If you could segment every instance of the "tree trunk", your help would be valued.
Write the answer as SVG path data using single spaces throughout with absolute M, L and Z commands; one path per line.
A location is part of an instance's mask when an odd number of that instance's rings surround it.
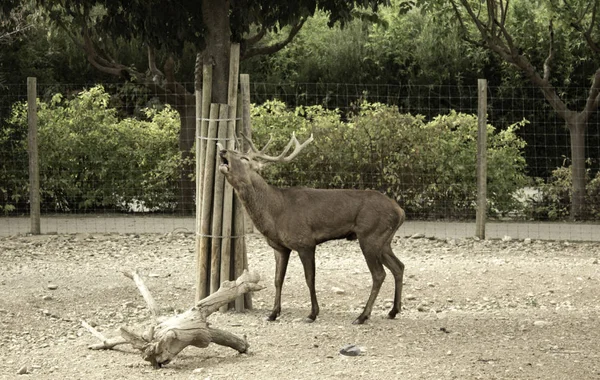
M 202 54 L 202 59 L 205 64 L 209 63 L 213 65 L 212 103 L 227 104 L 228 98 L 229 67 L 231 36 L 229 14 L 230 0 L 203 0 L 202 8 L 203 12 L 203 19 L 206 26 L 206 47 Z
M 179 136 L 179 148 L 182 160 L 180 176 L 178 185 L 177 206 L 178 213 L 187 215 L 195 213 L 195 183 L 193 179 L 195 161 L 191 159 L 192 151 L 194 145 L 196 124 L 195 123 L 196 116 L 195 103 L 195 97 L 190 94 L 183 96 L 184 104 L 177 104 L 173 105 L 180 115 L 180 120 L 181 130 Z
M 212 103 L 227 104 L 228 98 L 229 67 L 231 36 L 229 16 L 230 0 L 203 0 L 203 17 L 206 28 L 206 45 L 200 56 L 203 63 L 210 63 L 213 67 Z M 183 214 L 192 214 L 195 210 L 195 186 L 192 176 L 194 172 L 194 162 L 190 159 L 195 140 L 196 117 L 195 100 L 194 94 L 186 93 L 178 93 L 177 103 L 169 102 L 179 112 L 181 125 L 181 129 L 179 141 L 179 149 L 181 153 L 182 165 L 178 186 L 177 203 L 177 212 Z
M 572 198 L 570 216 L 572 220 L 579 220 L 585 216 L 586 173 L 585 164 L 585 141 L 587 120 L 582 120 L 579 118 L 574 118 L 576 119 L 567 125 L 570 132 L 571 147 L 572 173 Z

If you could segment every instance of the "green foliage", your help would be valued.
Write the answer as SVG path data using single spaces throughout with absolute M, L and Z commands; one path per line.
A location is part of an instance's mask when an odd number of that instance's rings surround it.
M 274 55 L 254 58 L 244 63 L 244 69 L 251 72 L 253 80 L 269 82 L 324 83 L 390 83 L 437 84 L 462 82 L 466 79 L 477 78 L 477 73 L 489 55 L 482 49 L 476 49 L 461 39 L 457 29 L 436 19 L 432 15 L 417 11 L 401 12 L 402 5 L 395 1 L 389 6 L 381 7 L 376 20 L 361 18 L 347 23 L 343 28 L 328 28 L 328 15 L 319 11 L 307 21 L 292 43 Z M 274 40 L 279 37 L 273 33 L 266 38 Z
M 328 16 L 322 12 L 317 12 L 314 16 L 307 20 L 299 34 L 295 37 L 293 42 L 274 55 L 257 57 L 244 62 L 244 70 L 252 72 L 254 80 L 269 82 L 338 83 L 358 83 L 364 80 L 370 80 L 371 73 L 369 56 L 367 45 L 370 22 L 361 20 L 355 20 L 350 22 L 342 29 L 338 27 L 334 28 L 328 28 Z M 268 43 L 281 38 L 276 33 L 272 33 L 266 37 Z
M 8 214 L 24 207 L 28 198 L 28 157 L 26 148 L 27 128 L 6 124 L 0 128 L 0 214 Z
M 169 107 L 162 109 L 145 109 L 145 120 L 127 119 L 120 120 L 115 109 L 109 107 L 110 97 L 100 85 L 80 93 L 72 100 L 65 99 L 59 94 L 55 95 L 49 103 L 42 102 L 38 104 L 40 171 L 42 205 L 46 210 L 59 211 L 77 211 L 91 209 L 129 210 L 130 205 L 139 203 L 148 208 L 168 208 L 175 197 L 173 186 L 178 173 L 179 157 L 177 146 L 179 125 L 177 113 Z M 26 104 L 20 103 L 15 105 L 10 123 L 20 130 L 27 130 Z M 9 199 L 26 197 L 22 191 L 24 184 L 14 185 L 4 200 L 4 209 L 8 211 Z
M 462 40 L 458 29 L 445 22 L 440 22 L 440 16 L 420 11 L 416 9 L 410 11 L 402 12 L 402 2 L 395 1 L 392 6 L 384 8 L 380 12 L 385 25 L 375 25 L 370 33 L 367 45 L 370 59 L 373 63 L 372 69 L 397 80 L 414 84 L 426 84 L 461 83 L 468 77 L 474 78 L 486 61 L 487 53 L 481 49 L 474 48 Z
M 33 3 L 46 9 L 53 19 L 75 30 L 85 24 L 105 34 L 106 39 L 115 40 L 121 38 L 128 40 L 139 38 L 146 44 L 156 47 L 166 47 L 171 54 L 181 55 L 187 41 L 202 50 L 206 45 L 207 23 L 213 21 L 211 12 L 220 2 L 206 2 L 190 1 L 173 4 L 157 0 L 146 1 L 142 3 L 119 0 L 90 0 L 84 1 L 62 0 L 37 0 Z M 227 25 L 234 41 L 239 41 L 255 27 L 266 30 L 275 31 L 287 25 L 295 24 L 300 18 L 312 16 L 318 8 L 328 14 L 328 22 L 331 26 L 336 23 L 344 24 L 354 17 L 354 11 L 369 8 L 375 10 L 386 1 L 378 0 L 360 0 L 348 1 L 312 0 L 286 1 L 260 0 L 259 1 L 231 2 L 223 15 L 228 19 L 215 21 Z M 0 9 L 0 16 L 20 6 L 21 0 L 4 0 Z
M 412 215 L 424 218 L 462 218 L 474 215 L 476 195 L 476 144 L 477 122 L 476 116 L 452 112 L 426 123 L 423 117 L 399 113 L 397 108 L 376 103 L 362 103 L 357 112 L 344 121 L 340 112 L 316 107 L 299 107 L 291 111 L 279 102 L 268 102 L 261 106 L 253 108 L 254 141 L 265 144 L 269 135 L 273 137 L 273 152 L 280 152 L 294 130 L 301 141 L 313 132 L 315 139 L 291 164 L 268 166 L 263 173 L 270 183 L 280 186 L 303 184 L 310 187 L 375 189 L 386 193 L 397 200 Z M 524 174 L 525 162 L 521 152 L 525 144 L 516 134 L 519 125 L 514 125 L 497 132 L 494 127 L 488 125 L 489 169 L 489 193 L 490 211 L 502 214 L 512 212 L 520 206 L 513 194 L 528 182 Z
M 535 178 L 534 195 L 526 199 L 525 216 L 532 219 L 541 220 L 562 220 L 570 217 L 570 208 L 572 200 L 572 171 L 570 166 L 564 166 L 555 169 L 552 173 L 552 176 L 546 181 L 540 178 Z M 597 172 L 595 177 L 590 180 L 590 169 L 586 170 L 586 191 L 584 204 L 585 208 L 584 214 L 579 218 L 595 220 L 600 219 L 600 172 Z

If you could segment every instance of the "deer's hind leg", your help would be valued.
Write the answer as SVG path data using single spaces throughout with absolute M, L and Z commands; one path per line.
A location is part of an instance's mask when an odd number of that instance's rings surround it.
M 394 277 L 395 283 L 394 303 L 392 308 L 388 314 L 388 319 L 394 319 L 397 313 L 401 311 L 401 302 L 403 282 L 404 265 L 395 255 L 390 245 L 386 247 L 381 258 L 384 265 L 390 270 Z
M 311 300 L 311 313 L 306 319 L 307 322 L 313 322 L 316 318 L 319 313 L 319 308 L 316 295 L 315 282 L 315 246 L 310 248 L 302 249 L 298 251 L 300 259 L 303 265 L 306 282 L 309 289 L 310 296 Z
M 376 244 L 369 244 L 368 242 L 362 241 L 359 239 L 361 248 L 372 277 L 372 287 L 370 295 L 363 311 L 352 324 L 363 324 L 370 316 L 375 301 L 377 297 L 386 275 L 382 262 L 380 261 L 381 253 Z

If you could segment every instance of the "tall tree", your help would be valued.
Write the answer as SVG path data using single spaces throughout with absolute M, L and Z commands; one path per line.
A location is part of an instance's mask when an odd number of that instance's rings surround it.
M 454 15 L 454 20 L 463 34 L 463 38 L 474 45 L 488 49 L 522 72 L 527 79 L 540 89 L 545 98 L 559 117 L 563 119 L 570 134 L 572 173 L 572 193 L 571 218 L 578 219 L 585 214 L 585 189 L 586 185 L 585 150 L 585 139 L 590 117 L 600 104 L 600 24 L 597 18 L 600 6 L 600 0 L 547 0 L 523 3 L 529 7 L 537 7 L 537 11 L 544 11 L 548 25 L 547 39 L 540 42 L 546 45 L 547 53 L 545 60 L 537 65 L 531 59 L 532 54 L 523 48 L 527 45 L 518 40 L 522 35 L 515 32 L 515 22 L 511 23 L 511 17 L 514 13 L 514 8 L 518 1 L 502 0 L 447 0 L 442 3 L 432 0 L 424 0 L 417 3 L 426 7 L 435 7 L 445 13 Z M 586 46 L 586 49 L 571 48 L 572 66 L 578 65 L 590 77 L 588 94 L 582 107 L 578 110 L 574 109 L 575 100 L 566 98 L 568 82 L 554 75 L 553 67 L 556 54 L 555 33 L 572 36 L 572 47 Z M 560 47 L 566 49 L 564 44 Z
M 385 4 L 388 0 L 301 0 L 297 1 L 275 0 L 246 1 L 242 0 L 212 0 L 168 2 L 157 0 L 138 1 L 118 0 L 87 0 L 83 1 L 65 0 L 36 0 L 82 49 L 91 65 L 102 72 L 145 85 L 179 112 L 181 123 L 179 147 L 185 162 L 194 143 L 195 127 L 195 102 L 192 89 L 186 88 L 182 81 L 176 78 L 176 68 L 185 48 L 190 46 L 196 51 L 196 87 L 201 82 L 200 69 L 205 62 L 213 65 L 213 102 L 226 104 L 230 46 L 233 41 L 241 44 L 241 59 L 263 54 L 271 54 L 286 46 L 302 27 L 306 19 L 320 9 L 328 14 L 330 27 L 338 22 L 342 25 L 352 18 L 356 9 L 369 8 L 376 10 L 380 4 Z M 116 59 L 111 41 L 141 41 L 147 51 L 148 65 L 147 70 L 139 70 L 127 62 L 120 62 Z M 189 212 L 194 209 L 194 187 L 189 178 L 191 171 L 189 167 L 181 173 L 179 206 L 181 211 Z M 284 30 L 282 38 L 267 44 L 261 43 L 268 31 Z M 19 6 L 20 0 L 6 0 L 0 7 L 0 12 L 7 12 Z

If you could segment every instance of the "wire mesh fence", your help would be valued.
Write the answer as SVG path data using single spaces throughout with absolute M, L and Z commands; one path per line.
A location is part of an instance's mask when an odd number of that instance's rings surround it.
M 192 149 L 196 119 L 192 83 L 186 83 L 187 95 L 175 95 L 129 84 L 107 84 L 103 86 L 38 84 L 38 95 L 42 232 L 129 232 L 134 233 L 153 232 L 194 231 L 194 217 L 191 212 L 195 207 Z M 472 142 L 471 129 L 459 137 L 441 132 L 438 125 L 455 132 L 475 119 L 459 117 L 440 120 L 454 111 L 466 115 L 477 115 L 477 85 L 433 86 L 304 83 L 251 83 L 252 102 L 257 106 L 274 99 L 282 101 L 290 112 L 316 131 L 315 152 L 307 154 L 308 163 L 290 168 L 280 166 L 268 174 L 275 185 L 347 188 L 372 188 L 392 195 L 408 212 L 408 221 L 401 234 L 421 233 L 439 237 L 473 236 L 475 160 L 471 155 Z M 570 199 L 570 137 L 564 121 L 549 106 L 539 89 L 533 87 L 517 88 L 488 86 L 488 123 L 501 132 L 520 122 L 513 134 L 525 143 L 520 149 L 525 180 L 515 192 L 503 186 L 492 187 L 490 215 L 495 218 L 487 237 L 599 240 L 600 168 L 600 133 L 598 113 L 593 114 L 588 123 L 586 140 L 588 212 L 585 223 L 568 223 Z M 0 97 L 0 236 L 30 232 L 26 217 L 29 211 L 26 105 L 27 89 L 25 84 L 5 85 Z M 520 166 L 498 148 L 506 135 L 498 135 L 498 145 L 490 148 L 490 183 L 501 184 L 508 168 Z M 257 138 L 272 125 L 296 123 L 297 119 L 267 110 L 256 117 Z M 336 123 L 353 128 L 322 128 L 322 115 L 294 109 L 317 105 L 326 110 L 337 110 Z M 398 107 L 390 119 L 366 118 L 375 103 Z M 582 107 L 588 89 L 582 88 L 568 94 L 570 107 L 575 110 Z M 493 210 L 495 200 L 511 198 L 520 209 Z M 420 138 L 404 126 L 416 121 L 400 115 L 419 115 Z

